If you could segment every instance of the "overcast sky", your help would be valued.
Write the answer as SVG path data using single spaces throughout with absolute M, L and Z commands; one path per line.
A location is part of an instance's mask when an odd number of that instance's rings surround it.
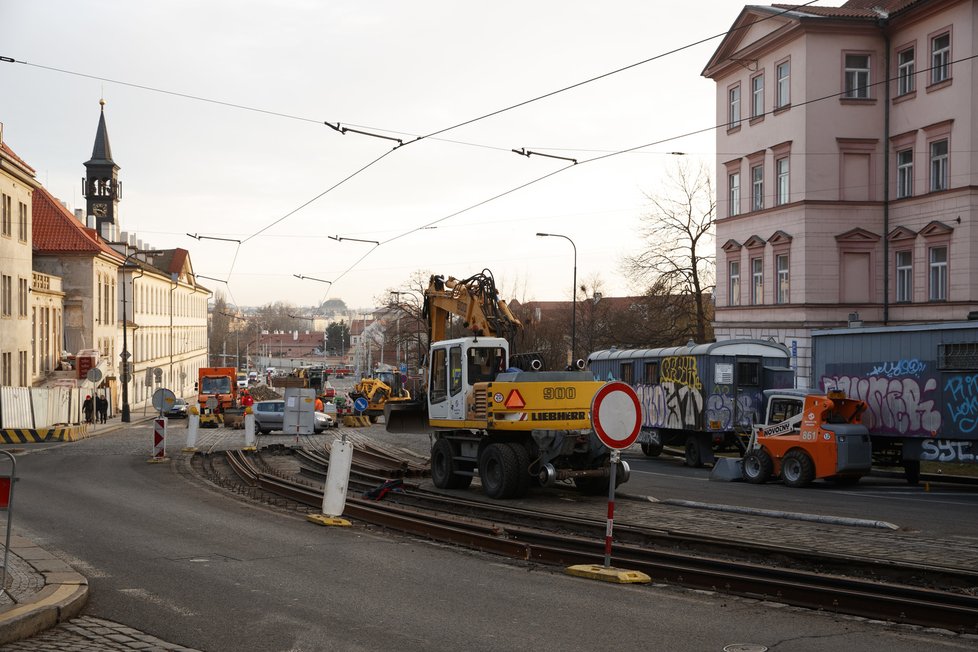
M 72 207 L 85 207 L 80 184 L 92 150 L 102 96 L 114 161 L 121 167 L 120 227 L 156 248 L 186 247 L 196 273 L 227 280 L 232 302 L 254 306 L 282 300 L 305 306 L 336 297 L 364 308 L 419 270 L 462 277 L 490 268 L 507 299 L 570 300 L 574 257 L 570 242 L 534 236 L 539 230 L 567 235 L 576 244 L 578 282 L 600 276 L 607 296 L 639 292 L 619 271 L 621 256 L 639 251 L 640 216 L 648 213 L 647 195 L 663 190 L 663 173 L 677 164 L 676 150 L 713 168 L 714 135 L 711 131 L 575 166 L 518 190 L 519 186 L 571 165 L 566 160 L 514 154 L 519 148 L 584 160 L 709 128 L 715 121 L 714 83 L 699 76 L 719 38 L 541 100 L 397 148 L 394 141 L 332 130 L 324 121 L 409 141 L 719 34 L 728 29 L 744 5 L 728 0 L 685 3 L 643 0 L 501 0 L 479 3 L 456 0 L 0 0 L 0 55 L 28 64 L 0 63 L 0 115 L 6 144 L 36 169 L 39 182 Z M 294 278 L 295 274 L 337 281 L 332 285 Z M 243 241 L 196 240 L 186 233 Z M 382 245 L 335 240 L 329 236 L 376 241 Z M 387 152 L 386 156 L 346 182 L 342 181 Z M 201 281 L 218 291 L 221 283 Z

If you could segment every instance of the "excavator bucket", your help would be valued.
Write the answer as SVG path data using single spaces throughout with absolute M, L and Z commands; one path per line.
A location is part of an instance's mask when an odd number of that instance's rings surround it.
M 431 431 L 428 419 L 427 404 L 419 401 L 393 401 L 385 404 L 384 413 L 386 428 L 388 432 L 397 434 L 426 433 Z

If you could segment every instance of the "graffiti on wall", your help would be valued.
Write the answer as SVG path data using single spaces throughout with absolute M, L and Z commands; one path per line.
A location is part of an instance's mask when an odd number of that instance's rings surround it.
M 734 397 L 732 385 L 715 386 L 714 392 L 707 398 L 705 419 L 707 424 L 718 423 L 720 428 L 724 430 L 742 429 L 748 430 L 756 418 L 755 409 L 759 409 L 762 401 L 761 391 L 737 393 Z
M 663 382 L 656 385 L 638 385 L 635 389 L 642 407 L 643 428 L 659 428 L 679 430 L 706 430 L 710 422 L 718 422 L 720 430 L 747 429 L 751 426 L 755 411 L 761 402 L 760 392 L 745 392 L 734 395 L 727 386 L 721 386 L 714 392 L 704 398 L 703 392 L 693 387 L 673 382 Z
M 660 381 L 663 383 L 672 383 L 689 387 L 699 390 L 703 387 L 698 373 L 697 362 L 695 356 L 673 356 L 662 359 L 660 370 Z
M 907 376 L 900 378 L 872 376 L 827 375 L 820 378 L 821 387 L 825 391 L 836 389 L 843 391 L 847 396 L 865 401 L 868 406 L 868 416 L 864 416 L 863 421 L 871 431 L 904 435 L 920 435 L 929 436 L 940 429 L 943 415 L 935 407 L 934 393 L 938 387 L 937 380 L 933 378 L 920 379 Z
M 886 362 L 878 364 L 870 371 L 869 376 L 874 377 L 881 377 L 894 378 L 902 376 L 911 376 L 919 377 L 927 368 L 927 363 L 916 359 L 900 360 L 892 362 Z
M 978 432 L 978 374 L 972 375 L 953 375 L 946 378 L 945 382 L 943 399 L 946 413 L 960 433 L 971 434 Z

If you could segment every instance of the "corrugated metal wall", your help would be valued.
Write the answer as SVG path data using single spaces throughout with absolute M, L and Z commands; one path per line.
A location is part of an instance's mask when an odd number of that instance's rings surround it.
M 33 388 L 0 386 L 0 428 L 24 428 L 29 429 L 46 428 L 61 424 L 77 424 L 81 422 L 81 389 L 64 387 Z

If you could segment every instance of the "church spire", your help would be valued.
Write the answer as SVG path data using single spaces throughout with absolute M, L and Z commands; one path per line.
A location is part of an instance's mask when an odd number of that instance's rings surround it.
M 121 185 L 118 180 L 119 167 L 112 159 L 104 112 L 105 100 L 100 98 L 100 116 L 91 159 L 85 163 L 86 176 L 83 180 L 83 193 L 87 200 L 87 215 L 95 218 L 97 231 L 104 239 L 112 241 L 116 240 L 116 233 L 118 226 L 118 203 L 122 196 Z
M 104 109 L 105 103 L 105 99 L 100 99 L 100 116 L 94 145 L 91 160 L 85 163 L 86 166 L 90 164 L 106 164 L 115 165 L 112 160 L 111 149 L 105 121 Z

